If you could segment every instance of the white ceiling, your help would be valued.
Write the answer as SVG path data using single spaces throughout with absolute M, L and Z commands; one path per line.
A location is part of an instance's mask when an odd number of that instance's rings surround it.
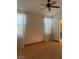
M 52 8 L 52 11 L 50 13 L 47 8 L 42 10 L 39 9 L 43 8 L 45 7 L 39 4 L 43 3 L 47 4 L 44 2 L 47 2 L 47 0 L 17 0 L 17 9 L 24 10 L 24 11 L 28 11 L 40 13 L 44 15 L 53 15 L 59 13 L 63 12 L 62 11 L 61 4 L 62 6 L 62 0 L 54 0 L 55 1 L 58 3 L 54 4 L 60 6 L 60 8 Z M 53 0 L 52 0 L 52 1 L 53 1 Z

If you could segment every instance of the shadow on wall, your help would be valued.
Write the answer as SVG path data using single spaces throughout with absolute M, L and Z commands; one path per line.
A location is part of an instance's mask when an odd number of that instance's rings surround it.
M 17 37 L 17 48 L 24 48 L 24 42 L 23 38 Z

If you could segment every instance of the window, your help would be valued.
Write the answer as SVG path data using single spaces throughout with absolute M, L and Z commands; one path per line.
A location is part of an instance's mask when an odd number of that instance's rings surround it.
M 45 17 L 44 22 L 44 28 L 45 34 L 51 34 L 52 28 L 52 19 L 47 17 Z
M 25 26 L 26 22 L 26 15 L 24 14 L 18 13 L 17 16 L 17 36 L 19 37 L 23 37 L 24 33 Z

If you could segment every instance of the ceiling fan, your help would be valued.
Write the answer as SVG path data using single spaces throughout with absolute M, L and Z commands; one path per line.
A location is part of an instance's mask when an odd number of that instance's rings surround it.
M 52 6 L 57 2 L 55 1 L 51 2 L 51 0 L 48 0 L 46 3 L 48 4 L 39 4 L 46 7 L 43 8 L 39 10 L 42 10 L 46 8 L 48 8 L 49 11 L 51 11 L 51 8 L 60 8 L 60 6 Z

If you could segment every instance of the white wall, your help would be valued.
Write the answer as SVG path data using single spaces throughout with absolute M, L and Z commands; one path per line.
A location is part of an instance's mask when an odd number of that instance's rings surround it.
M 43 41 L 43 31 L 44 27 L 42 26 L 44 26 L 43 21 L 44 19 L 42 15 L 36 13 L 30 12 L 27 14 L 27 22 L 26 26 L 27 24 L 26 29 L 25 40 L 25 44 L 28 44 L 38 42 Z
M 37 13 L 33 12 L 28 12 L 26 13 L 27 12 L 20 10 L 16 10 L 20 13 L 25 13 L 27 15 L 26 26 L 25 31 L 24 35 L 25 34 L 23 38 L 17 38 L 17 47 L 19 48 L 23 48 L 25 44 L 28 44 L 38 42 L 43 41 L 43 34 L 44 30 L 43 32 L 44 27 L 42 26 L 44 26 L 43 21 L 44 21 L 44 17 L 41 15 Z
M 53 19 L 53 30 L 52 28 L 53 32 L 53 38 L 54 40 L 58 40 L 58 19 L 59 18 L 55 17 Z
M 62 18 L 62 16 L 61 12 L 60 12 L 56 14 L 52 17 L 53 23 L 53 36 L 54 40 L 58 40 L 59 38 L 59 20 L 61 16 Z
M 58 13 L 52 16 L 46 16 L 52 18 L 52 27 L 51 31 L 52 29 L 52 34 L 51 35 L 47 35 L 45 36 L 45 40 L 48 40 L 52 39 L 50 40 L 54 39 L 52 40 L 58 40 L 59 38 L 59 20 L 62 15 L 61 16 L 61 12 Z M 49 38 L 50 38 L 51 39 L 49 39 Z

